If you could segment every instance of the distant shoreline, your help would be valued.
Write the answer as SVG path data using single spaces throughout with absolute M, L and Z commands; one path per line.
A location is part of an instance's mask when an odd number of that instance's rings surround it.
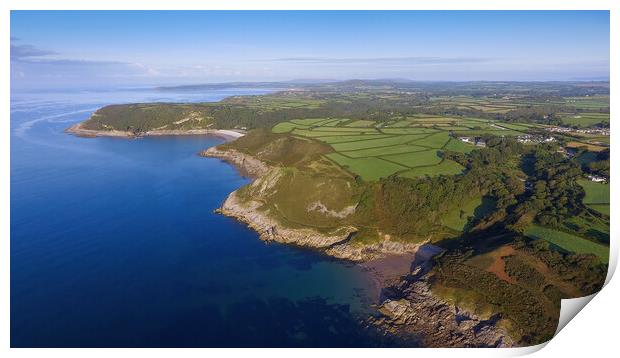
M 245 132 L 233 130 L 219 129 L 199 129 L 177 130 L 154 130 L 143 132 L 137 134 L 129 131 L 111 130 L 97 130 L 87 129 L 82 127 L 83 122 L 80 122 L 66 129 L 65 132 L 81 137 L 91 138 L 98 137 L 138 138 L 152 136 L 179 136 L 202 135 L 210 135 L 222 137 L 226 139 L 235 139 L 244 136 Z

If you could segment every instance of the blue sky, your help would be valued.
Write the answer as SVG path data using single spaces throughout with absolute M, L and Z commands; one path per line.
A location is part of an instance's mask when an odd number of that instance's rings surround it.
M 240 81 L 272 81 L 298 79 L 404 78 L 418 80 L 560 80 L 609 78 L 609 11 L 418 11 L 330 12 L 308 11 L 253 12 L 179 11 L 168 12 L 142 11 L 12 11 L 11 16 L 11 81 L 17 87 L 100 86 L 116 85 L 131 86 Z

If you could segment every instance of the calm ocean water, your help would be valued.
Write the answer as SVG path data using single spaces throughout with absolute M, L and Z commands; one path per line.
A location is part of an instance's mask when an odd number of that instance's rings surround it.
M 11 344 L 15 347 L 131 347 L 340 346 L 371 346 L 387 344 L 359 324 L 359 318 L 367 315 L 372 290 L 364 274 L 358 267 L 328 258 L 308 250 L 262 242 L 254 232 L 233 220 L 213 213 L 229 192 L 249 182 L 227 163 L 197 156 L 198 151 L 220 143 L 221 139 L 206 136 L 148 138 L 135 140 L 108 138 L 79 138 L 63 133 L 65 128 L 88 117 L 98 107 L 112 103 L 166 101 L 211 101 L 235 94 L 262 93 L 258 90 L 230 90 L 205 93 L 164 93 L 148 90 L 117 90 L 111 91 L 24 92 L 11 94 Z

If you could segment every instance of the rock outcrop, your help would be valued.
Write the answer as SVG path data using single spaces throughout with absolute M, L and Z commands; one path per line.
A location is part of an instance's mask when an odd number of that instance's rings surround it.
M 391 334 L 398 336 L 414 335 L 421 338 L 425 346 L 430 347 L 512 347 L 514 342 L 505 330 L 497 325 L 501 317 L 497 315 L 485 319 L 445 301 L 435 295 L 431 292 L 428 272 L 431 268 L 430 259 L 417 256 L 412 265 L 412 272 L 405 276 L 396 284 L 382 290 L 383 300 L 379 307 L 380 316 L 376 318 L 371 318 L 370 323 Z M 421 252 L 429 247 L 425 246 L 420 249 Z
M 200 155 L 206 157 L 212 157 L 221 159 L 235 166 L 246 175 L 256 178 L 266 174 L 270 168 L 266 163 L 256 158 L 233 149 L 221 150 L 216 147 L 212 147 L 201 152 Z
M 237 193 L 233 192 L 228 197 L 218 212 L 235 218 L 240 221 L 245 223 L 254 230 L 259 233 L 261 239 L 265 241 L 273 241 L 283 243 L 310 247 L 320 249 L 325 249 L 342 242 L 346 241 L 352 233 L 357 230 L 353 227 L 344 227 L 332 233 L 321 233 L 315 230 L 307 228 L 297 228 L 293 229 L 285 227 L 269 216 L 269 212 L 259 209 L 262 203 L 255 201 L 241 202 L 238 198 Z

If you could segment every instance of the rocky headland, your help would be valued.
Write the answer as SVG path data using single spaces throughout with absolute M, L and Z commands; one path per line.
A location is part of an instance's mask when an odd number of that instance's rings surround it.
M 314 248 L 332 257 L 353 261 L 364 266 L 377 285 L 377 303 L 378 315 L 369 319 L 368 324 L 388 334 L 407 339 L 412 336 L 419 337 L 427 347 L 511 347 L 514 343 L 507 333 L 497 325 L 498 317 L 485 319 L 443 300 L 432 293 L 429 273 L 432 263 L 431 257 L 441 251 L 438 247 L 430 245 L 410 244 L 392 240 L 388 236 L 382 242 L 364 245 L 351 243 L 350 239 L 358 230 L 353 226 L 343 226 L 329 233 L 322 232 L 309 228 L 289 228 L 274 219 L 258 200 L 241 200 L 236 190 L 231 193 L 217 211 L 224 215 L 236 218 L 256 231 L 263 240 Z M 233 149 L 221 149 L 213 147 L 199 153 L 203 156 L 218 158 L 234 165 L 245 175 L 255 179 L 251 185 L 264 189 L 277 180 L 278 169 L 252 156 Z

